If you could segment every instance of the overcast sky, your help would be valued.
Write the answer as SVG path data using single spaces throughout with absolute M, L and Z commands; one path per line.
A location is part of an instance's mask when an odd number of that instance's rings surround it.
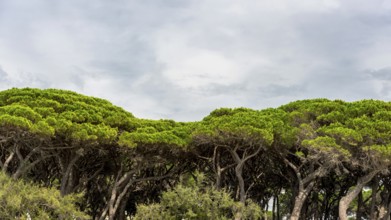
M 142 118 L 167 118 L 183 121 L 199 120 L 218 107 L 247 107 L 257 109 L 280 106 L 294 100 L 321 97 L 350 101 L 370 98 L 391 101 L 391 0 L 159 0 L 0 0 L 0 90 L 17 87 L 56 88 L 72 90 L 83 94 L 104 98 Z

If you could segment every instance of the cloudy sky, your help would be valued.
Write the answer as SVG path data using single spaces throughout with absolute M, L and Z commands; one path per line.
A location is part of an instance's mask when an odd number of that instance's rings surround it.
M 322 97 L 351 101 L 370 98 L 391 101 L 391 0 L 175 0 L 0 0 L 0 90 L 17 87 L 57 88 L 71 90 L 88 95 L 104 98 L 142 118 L 167 118 L 183 121 L 199 120 L 217 107 L 248 107 L 256 109 L 275 107 L 295 100 Z

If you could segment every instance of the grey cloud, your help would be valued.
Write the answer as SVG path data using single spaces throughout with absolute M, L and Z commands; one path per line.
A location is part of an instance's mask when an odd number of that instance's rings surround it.
M 388 83 L 384 83 L 381 89 L 380 94 L 381 94 L 383 98 L 388 97 L 389 100 L 391 100 L 391 84 L 389 81 Z
M 260 97 L 290 97 L 299 96 L 305 93 L 306 91 L 306 86 L 304 85 L 285 85 L 271 84 L 267 86 L 262 88 L 259 88 L 259 93 Z
M 377 70 L 368 71 L 368 75 L 374 79 L 381 80 L 391 81 L 391 67 L 386 67 L 388 68 L 384 68 Z
M 7 79 L 7 74 L 0 65 L 0 82 L 5 82 Z
M 376 84 L 378 88 L 379 87 L 380 87 L 379 92 L 379 98 L 382 99 L 386 99 L 391 100 L 391 67 L 387 67 L 381 69 L 368 71 L 366 72 L 369 80 L 373 80 L 379 82 Z
M 242 94 L 248 92 L 248 88 L 247 88 L 245 83 L 239 84 L 239 83 L 228 85 L 223 85 L 216 83 L 211 83 L 206 86 L 205 86 L 198 88 L 190 89 L 191 92 L 200 96 L 208 96 L 229 95 L 233 95 Z
M 340 99 L 348 101 L 356 100 L 361 99 L 368 99 L 372 98 L 375 99 L 380 98 L 373 84 L 368 81 L 367 77 L 365 72 L 357 69 L 351 68 L 341 68 L 339 69 L 331 69 L 328 71 L 321 71 L 316 74 L 314 74 L 306 79 L 309 93 L 306 95 L 311 98 L 320 97 L 324 97 L 332 99 Z
M 293 2 L 287 9 L 275 9 L 272 3 L 265 3 L 255 6 L 254 1 L 244 1 L 238 4 L 234 1 L 181 0 L 155 1 L 134 1 L 118 0 L 110 2 L 101 0 L 93 1 L 74 1 L 24 0 L 0 1 L 0 59 L 4 67 L 12 66 L 12 71 L 0 69 L 1 87 L 25 86 L 45 88 L 56 87 L 68 89 L 108 99 L 141 117 L 172 118 L 179 120 L 198 120 L 217 107 L 232 107 L 245 106 L 259 109 L 270 106 L 277 106 L 296 99 L 321 97 L 351 100 L 366 98 L 389 98 L 391 71 L 379 61 L 364 65 L 369 52 L 377 55 L 377 48 L 382 48 L 387 40 L 378 41 L 391 35 L 391 10 L 381 6 L 384 1 L 338 1 L 339 7 L 319 8 L 308 1 Z M 235 69 L 233 80 L 221 81 L 223 77 L 208 77 L 205 73 L 222 70 L 208 63 L 196 64 L 202 66 L 211 66 L 210 70 L 205 68 L 195 73 L 191 79 L 202 79 L 201 85 L 182 87 L 174 80 L 164 75 L 169 60 L 172 69 L 182 65 L 177 59 L 183 57 L 185 61 L 192 61 L 199 50 L 201 55 L 212 53 Z M 175 57 L 159 52 L 158 42 L 164 44 L 170 39 L 169 50 L 178 46 L 180 53 Z M 276 0 L 281 5 L 287 5 L 288 1 Z M 383 60 L 391 54 L 384 50 Z M 166 56 L 163 62 L 160 56 Z
M 36 74 L 27 72 L 20 73 L 18 77 L 14 78 L 10 74 L 6 72 L 0 67 L 0 88 L 5 89 L 12 87 L 31 87 L 48 88 L 50 87 L 50 83 L 41 78 Z

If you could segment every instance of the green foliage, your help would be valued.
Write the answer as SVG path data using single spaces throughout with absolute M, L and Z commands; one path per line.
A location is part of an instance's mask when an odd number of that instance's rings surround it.
M 33 122 L 39 121 L 42 117 L 42 116 L 37 113 L 32 109 L 30 107 L 24 106 L 17 104 L 13 104 L 11 105 L 0 107 L 0 114 L 7 114 L 20 117 L 23 117 Z
M 220 108 L 211 112 L 209 116 L 206 117 L 202 120 L 205 121 L 209 120 L 212 118 L 216 118 L 224 116 L 231 116 L 236 114 L 239 113 L 253 112 L 254 110 L 246 108 L 237 108 L 233 109 L 229 108 Z
M 187 181 L 187 184 L 180 183 L 173 189 L 163 193 L 160 203 L 156 203 L 148 205 L 139 204 L 137 208 L 137 213 L 134 217 L 134 219 L 146 220 L 147 219 L 179 219 L 231 219 L 240 212 L 242 219 L 259 219 L 262 213 L 260 207 L 251 201 L 249 200 L 246 206 L 239 202 L 235 202 L 230 196 L 230 194 L 223 190 L 217 190 L 211 187 L 205 186 L 202 185 L 203 175 L 198 175 L 197 181 Z
M 332 124 L 331 126 L 325 127 L 318 130 L 321 133 L 323 133 L 332 137 L 342 142 L 353 146 L 357 146 L 363 139 L 359 132 L 356 131 L 356 130 L 345 127 L 340 124 Z
M 221 109 L 207 117 L 201 122 L 197 126 L 193 134 L 195 136 L 200 135 L 204 135 L 208 136 L 212 138 L 219 138 L 222 132 L 229 135 L 241 137 L 243 139 L 248 139 L 259 140 L 263 142 L 267 145 L 270 145 L 273 141 L 273 120 L 269 114 L 264 114 L 263 112 L 240 108 L 241 109 Z
M 386 178 L 379 181 L 384 184 L 378 193 L 387 193 L 389 169 L 391 162 L 391 102 L 368 100 L 348 103 L 338 100 L 317 99 L 296 101 L 275 109 L 254 110 L 245 108 L 221 108 L 213 111 L 200 122 L 180 123 L 170 120 L 137 119 L 130 113 L 105 100 L 86 96 L 69 91 L 50 89 L 45 90 L 25 88 L 0 91 L 0 141 L 1 145 L 0 166 L 11 175 L 20 170 L 19 176 L 50 186 L 60 185 L 64 195 L 73 192 L 87 192 L 83 201 L 77 200 L 73 196 L 61 198 L 56 190 L 37 187 L 21 181 L 12 181 L 0 175 L 0 218 L 26 218 L 26 209 L 34 219 L 72 218 L 70 213 L 83 214 L 74 209 L 74 203 L 79 202 L 97 216 L 107 201 L 116 181 L 122 175 L 141 180 L 127 189 L 137 191 L 135 197 L 123 202 L 129 204 L 148 193 L 155 196 L 183 172 L 190 172 L 196 168 L 204 171 L 209 178 L 220 181 L 221 191 L 202 185 L 200 181 L 181 183 L 175 188 L 164 193 L 159 204 L 139 205 L 137 219 L 229 219 L 240 213 L 247 219 L 259 218 L 260 208 L 248 200 L 246 206 L 233 200 L 223 187 L 229 187 L 234 190 L 237 185 L 233 156 L 241 158 L 246 162 L 242 164 L 244 185 L 248 188 L 247 197 L 265 203 L 278 192 L 285 191 L 280 197 L 284 201 L 279 212 L 288 215 L 294 201 L 294 186 L 298 184 L 291 172 L 298 172 L 305 179 L 312 181 L 319 197 L 311 191 L 305 205 L 306 217 L 311 217 L 311 209 L 321 203 L 336 202 L 355 184 L 356 180 L 370 172 L 379 171 L 377 178 Z M 166 174 L 170 180 L 163 180 L 151 188 L 152 181 L 140 181 Z M 287 168 L 287 164 L 297 166 L 297 170 Z M 330 213 L 337 213 L 331 203 Z M 317 175 L 311 180 L 311 174 Z
M 62 119 L 69 121 L 72 123 L 86 123 L 95 125 L 100 124 L 105 124 L 114 128 L 129 129 L 129 131 L 134 128 L 130 124 L 130 122 L 134 117 L 132 114 L 120 108 L 113 105 L 105 100 L 81 95 L 74 92 L 62 90 L 50 89 L 43 90 L 26 88 L 24 89 L 18 89 L 14 88 L 0 92 L 0 114 L 7 114 L 25 118 L 34 123 L 38 122 L 43 119 L 50 117 L 56 118 L 57 120 Z
M 31 130 L 34 134 L 35 133 L 48 136 L 53 136 L 55 132 L 54 128 L 49 125 L 46 121 L 40 121 L 32 125 Z
M 125 132 L 120 135 L 118 143 L 123 146 L 132 147 L 140 146 L 145 145 L 170 145 L 173 147 L 178 146 L 182 147 L 186 145 L 186 140 L 179 136 L 177 136 L 178 133 L 173 130 L 168 130 L 159 132 L 152 127 L 145 127 L 143 128 L 139 128 L 133 132 Z M 183 133 L 179 133 L 179 135 L 184 135 Z
M 31 128 L 31 123 L 28 119 L 21 117 L 17 116 L 13 116 L 6 114 L 2 114 L 4 115 L 0 115 L 0 125 L 3 126 L 14 126 L 19 127 L 24 129 L 28 129 Z
M 315 150 L 319 150 L 321 154 L 322 153 L 331 154 L 329 155 L 330 157 L 333 153 L 336 157 L 342 156 L 347 157 L 351 156 L 350 152 L 336 143 L 334 138 L 333 138 L 326 136 L 321 136 L 311 140 L 303 140 L 302 145 L 306 147 Z
M 375 156 L 378 158 L 382 158 L 383 163 L 385 163 L 389 164 L 391 161 L 391 143 L 390 143 L 386 145 L 376 145 L 366 146 L 364 149 L 368 151 L 369 156 Z
M 87 215 L 77 209 L 75 203 L 80 199 L 79 196 L 71 195 L 61 197 L 60 192 L 54 189 L 40 187 L 20 180 L 13 180 L 3 173 L 0 173 L 0 215 L 2 219 L 28 219 L 28 215 L 32 219 L 90 219 Z

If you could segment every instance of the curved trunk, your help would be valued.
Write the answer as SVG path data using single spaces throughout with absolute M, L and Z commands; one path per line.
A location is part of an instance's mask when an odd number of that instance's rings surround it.
M 302 189 L 300 189 L 298 194 L 295 198 L 294 208 L 293 209 L 290 218 L 290 220 L 298 220 L 300 217 L 301 211 L 305 201 L 307 201 L 306 200 L 314 185 L 314 182 L 312 182 L 304 189 L 303 187 L 299 187 Z
M 75 155 L 72 159 L 67 165 L 65 169 L 65 170 L 62 171 L 62 176 L 60 190 L 61 195 L 63 196 L 67 195 L 71 193 L 74 186 L 74 181 L 73 177 L 74 167 L 76 163 L 79 159 L 82 156 L 78 155 Z
M 373 171 L 365 176 L 362 177 L 358 179 L 357 185 L 348 191 L 348 193 L 343 197 L 341 199 L 339 203 L 339 219 L 342 220 L 348 220 L 347 209 L 348 211 L 349 206 L 351 203 L 358 195 L 362 190 L 362 189 L 379 171 L 377 170 L 375 171 Z
M 9 156 L 8 156 L 6 160 L 2 166 L 2 170 L 3 172 L 7 172 L 8 171 L 8 167 L 13 158 L 15 154 L 14 152 L 11 152 Z
M 235 170 L 235 174 L 238 180 L 239 189 L 239 193 L 240 203 L 241 201 L 244 205 L 245 204 L 246 198 L 245 185 L 244 180 L 242 175 L 243 167 L 243 163 L 240 163 L 236 166 Z
M 259 146 L 254 153 L 251 154 L 246 156 L 246 152 L 247 154 L 246 150 L 241 158 L 236 151 L 238 148 L 238 146 L 237 146 L 232 150 L 233 149 L 229 150 L 229 151 L 234 160 L 236 164 L 235 171 L 235 175 L 238 181 L 239 189 L 239 193 L 240 203 L 241 201 L 244 205 L 245 204 L 246 196 L 245 184 L 244 181 L 242 173 L 243 173 L 243 168 L 246 162 L 247 161 L 252 158 L 256 156 L 260 151 L 262 148 L 262 146 Z

